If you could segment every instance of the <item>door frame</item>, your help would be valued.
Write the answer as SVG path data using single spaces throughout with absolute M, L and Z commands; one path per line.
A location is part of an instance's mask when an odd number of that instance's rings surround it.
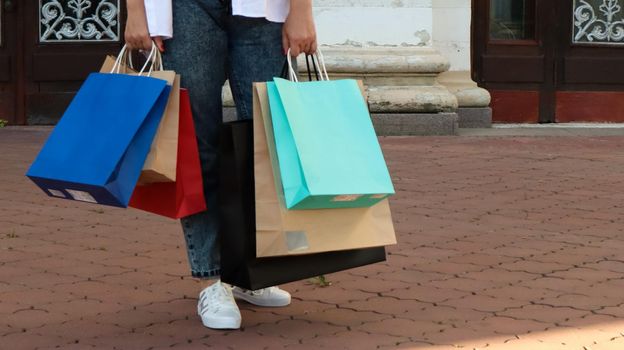
M 26 73 L 24 68 L 24 31 L 23 20 L 25 12 L 24 4 L 16 0 L 12 0 L 13 6 L 13 11 L 7 11 L 5 7 L 7 0 L 0 0 L 0 13 L 1 37 L 0 54 L 4 54 L 7 58 L 8 80 L 2 84 L 9 90 L 5 94 L 12 97 L 6 99 L 12 105 L 3 107 L 4 111 L 9 111 L 7 118 L 10 125 L 20 125 L 25 123 L 25 89 Z
M 529 103 L 537 104 L 535 112 L 536 116 L 531 118 L 533 122 L 546 123 L 555 123 L 555 100 L 556 94 L 555 73 L 557 69 L 555 59 L 557 40 L 561 26 L 559 22 L 552 23 L 546 19 L 556 18 L 559 0 L 535 0 L 534 39 L 518 40 L 491 40 L 490 35 L 490 16 L 491 0 L 472 0 L 472 16 L 473 20 L 471 41 L 472 45 L 472 77 L 480 86 L 489 90 L 508 93 L 511 100 L 516 99 L 519 105 Z M 496 57 L 517 57 L 541 62 L 541 68 L 533 73 L 533 77 L 526 80 L 487 82 L 483 78 L 486 69 L 490 69 L 493 67 L 485 67 L 484 60 L 489 55 Z M 504 70 L 508 70 L 506 66 Z
M 119 0 L 118 13 L 119 32 L 118 41 L 99 41 L 91 39 L 84 41 L 67 40 L 52 42 L 41 42 L 40 37 L 40 10 L 38 1 L 29 1 L 25 4 L 26 12 L 24 16 L 24 59 L 26 63 L 24 70 L 26 75 L 25 86 L 25 113 L 24 124 L 49 124 L 57 122 L 88 75 L 94 72 L 98 72 L 106 55 L 117 55 L 124 41 L 124 33 L 126 17 L 126 0 Z M 91 1 L 93 9 L 100 1 Z
M 492 104 L 495 118 L 500 121 L 508 120 L 514 122 L 522 121 L 545 123 L 580 121 L 624 122 L 624 73 L 619 67 L 624 57 L 624 47 L 599 43 L 575 43 L 573 39 L 575 34 L 573 14 L 575 9 L 573 0 L 536 0 L 536 24 L 535 41 L 526 40 L 510 41 L 490 40 L 490 0 L 472 0 L 472 77 L 480 86 L 489 90 L 492 94 Z M 522 80 L 522 71 L 527 71 L 527 65 L 517 63 L 533 54 L 535 65 L 539 64 L 542 69 L 537 73 L 541 75 L 539 83 L 536 76 Z M 539 60 L 527 47 L 539 46 Z M 503 65 L 501 57 L 517 59 L 508 61 L 509 65 Z M 485 61 L 488 55 L 494 56 L 494 60 Z M 496 118 L 496 110 L 505 112 Z M 520 118 L 529 114 L 529 121 Z M 515 108 L 521 109 L 522 113 L 515 113 Z M 509 74 L 516 69 L 520 74 Z M 508 113 L 514 117 L 507 118 Z
M 12 0 L 16 9 L 10 13 L 3 10 L 7 0 L 0 0 L 2 33 L 2 43 L 0 47 L 0 56 L 9 56 L 9 81 L 0 83 L 7 88 L 6 102 L 14 104 L 0 107 L 8 112 L 6 117 L 11 125 L 27 125 L 32 115 L 49 115 L 56 121 L 88 74 L 99 70 L 104 58 L 107 54 L 117 54 L 123 42 L 126 12 L 125 0 L 119 0 L 118 16 L 120 41 L 92 42 L 87 43 L 76 41 L 46 43 L 40 41 L 39 27 L 40 16 L 39 1 Z

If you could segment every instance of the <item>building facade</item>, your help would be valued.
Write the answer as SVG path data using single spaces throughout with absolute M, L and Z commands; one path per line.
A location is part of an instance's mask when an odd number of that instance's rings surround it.
M 458 126 L 487 126 L 489 122 L 559 122 L 582 121 L 624 122 L 624 0 L 314 0 L 315 14 L 319 37 L 331 76 L 361 78 L 368 87 L 369 104 L 378 125 L 388 134 L 451 133 Z M 50 124 L 56 121 L 87 74 L 98 70 L 105 54 L 114 54 L 119 50 L 123 37 L 124 0 L 0 0 L 0 118 L 15 124 Z

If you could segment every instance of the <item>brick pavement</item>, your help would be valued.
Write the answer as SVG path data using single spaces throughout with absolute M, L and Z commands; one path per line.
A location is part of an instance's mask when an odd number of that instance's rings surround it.
M 284 286 L 294 294 L 292 307 L 266 310 L 242 303 L 243 329 L 219 333 L 202 327 L 194 311 L 199 284 L 188 276 L 181 230 L 176 222 L 133 210 L 122 210 L 47 198 L 22 176 L 46 135 L 43 131 L 2 129 L 0 135 L 0 349 L 112 349 L 286 348 L 405 349 L 624 349 L 624 235 L 623 231 L 624 167 L 624 137 L 477 138 L 473 137 L 387 138 L 382 141 L 398 190 L 392 204 L 400 244 L 389 250 L 388 262 L 327 276 L 333 285 L 324 289 L 308 280 Z

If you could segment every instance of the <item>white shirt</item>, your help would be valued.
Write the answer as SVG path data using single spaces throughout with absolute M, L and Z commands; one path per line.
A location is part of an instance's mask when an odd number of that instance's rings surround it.
M 270 21 L 275 22 L 284 22 L 289 12 L 290 0 L 232 0 L 232 14 L 246 17 L 265 18 Z M 149 31 L 151 36 L 161 36 L 167 39 L 173 37 L 172 0 L 144 0 Z

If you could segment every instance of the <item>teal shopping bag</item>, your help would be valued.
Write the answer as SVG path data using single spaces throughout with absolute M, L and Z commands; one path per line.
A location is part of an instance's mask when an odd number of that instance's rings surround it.
M 371 206 L 395 193 L 392 183 L 365 101 L 356 80 L 296 82 L 275 78 L 273 82 L 268 82 L 267 87 L 280 173 L 283 187 L 285 204 L 288 209 L 317 209 L 362 207 Z

